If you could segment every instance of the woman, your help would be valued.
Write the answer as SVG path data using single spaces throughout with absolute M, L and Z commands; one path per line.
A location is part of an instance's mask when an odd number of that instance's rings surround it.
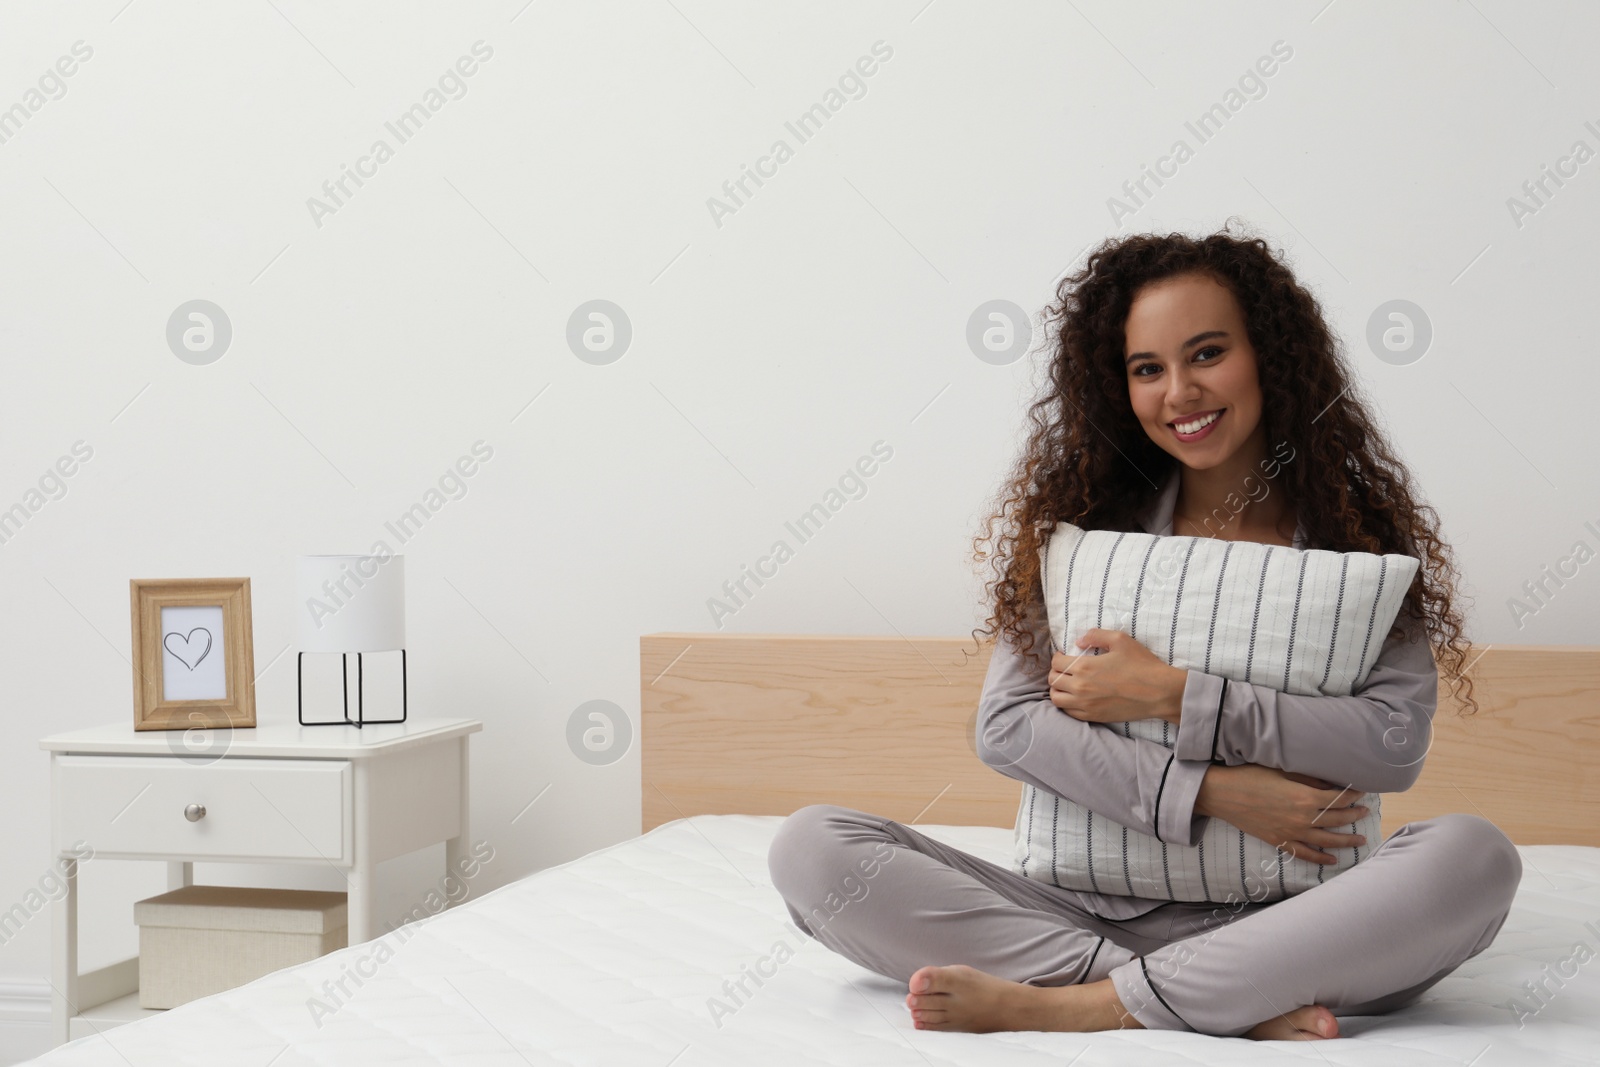
M 907 1004 L 917 1028 L 971 1031 L 1155 1028 L 1264 1039 L 1336 1038 L 1338 1015 L 1380 1014 L 1406 1004 L 1492 941 L 1503 923 L 1522 872 L 1515 846 L 1489 821 L 1459 813 L 1406 824 L 1375 846 L 1340 830 L 1367 813 L 1351 799 L 1410 787 L 1430 741 L 1441 662 L 1461 703 L 1474 710 L 1448 545 L 1361 401 L 1315 300 L 1261 242 L 1220 233 L 1203 238 L 1145 235 L 1107 241 L 1058 289 L 1049 388 L 1030 410 L 1033 432 L 987 532 L 1002 520 L 987 633 L 997 636 L 978 713 L 978 749 L 986 764 L 1142 832 L 1190 844 L 1208 818 L 1220 818 L 1296 857 L 1332 865 L 1336 849 L 1361 849 L 1342 875 L 1277 903 L 1198 903 L 1070 891 L 952 849 L 894 821 L 834 805 L 809 805 L 786 820 L 771 845 L 769 871 L 799 929 L 871 970 L 908 982 Z M 1060 520 L 1082 527 L 1243 540 L 1301 548 L 1409 554 L 1423 563 L 1366 683 L 1350 696 L 1298 696 L 1167 665 L 1127 633 L 1091 630 L 1072 654 L 1050 654 L 1037 550 Z M 834 914 L 817 907 L 845 873 L 873 865 L 865 893 Z M 1173 726 L 1172 747 L 1123 735 L 1118 723 L 1160 717 Z

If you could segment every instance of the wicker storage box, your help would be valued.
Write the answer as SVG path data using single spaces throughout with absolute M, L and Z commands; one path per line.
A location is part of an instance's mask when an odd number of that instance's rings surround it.
M 344 893 L 220 886 L 189 886 L 135 903 L 135 919 L 140 928 L 139 989 L 141 1008 L 169 1008 L 246 983 L 277 970 L 315 958 L 347 945 L 347 907 Z

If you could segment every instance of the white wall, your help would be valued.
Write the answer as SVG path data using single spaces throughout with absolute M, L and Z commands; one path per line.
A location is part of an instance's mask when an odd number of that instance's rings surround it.
M 1581 142 L 1600 149 L 1600 80 L 1590 54 L 1600 15 L 1591 5 L 1264 3 L 1188 8 L 1118 4 L 560 2 L 429 5 L 97 0 L 91 4 L 11 3 L 0 16 L 0 109 L 14 105 L 80 40 L 93 54 L 0 145 L 0 510 L 18 501 L 79 440 L 94 454 L 0 549 L 0 669 L 6 748 L 0 754 L 0 910 L 22 899 L 47 866 L 47 733 L 130 717 L 128 578 L 250 575 L 258 667 L 291 644 L 295 555 L 368 550 L 478 440 L 494 455 L 406 545 L 413 714 L 476 715 L 475 831 L 497 848 L 484 888 L 639 832 L 638 747 L 609 767 L 581 763 L 564 740 L 578 704 L 606 698 L 637 717 L 639 634 L 715 627 L 706 604 L 881 439 L 894 456 L 724 627 L 738 631 L 966 634 L 982 617 L 965 549 L 1017 443 L 1031 360 L 995 367 L 967 348 L 966 320 L 982 302 L 1004 298 L 1035 314 L 1085 247 L 1110 232 L 1211 229 L 1236 213 L 1282 244 L 1325 306 L 1461 556 L 1479 641 L 1596 644 L 1600 563 L 1590 564 L 1519 628 L 1505 602 L 1582 539 L 1600 549 L 1600 497 L 1590 444 L 1600 377 L 1591 348 L 1600 162 L 1587 162 L 1537 212 L 1515 220 L 1507 201 Z M 85 963 L 91 967 L 134 951 L 131 901 L 163 888 L 159 868 L 106 862 L 86 870 Z M 1391 299 L 1413 300 L 1433 322 L 1432 349 L 1407 367 L 1380 362 L 1364 339 L 1372 312 Z M 624 308 L 634 334 L 624 358 L 602 367 L 576 359 L 564 336 L 574 308 L 600 297 Z M 167 348 L 167 317 L 192 298 L 222 306 L 234 337 L 219 361 L 194 367 Z M 385 128 L 481 40 L 493 54 L 406 144 Z M 893 53 L 807 144 L 785 129 L 879 42 Z M 49 921 L 41 916 L 0 950 L 0 991 L 43 989 Z M 1293 52 L 1203 145 L 1185 125 L 1228 95 L 1277 41 Z M 715 222 L 706 202 L 783 138 L 795 153 L 736 213 Z M 383 138 L 395 153 L 333 213 L 314 218 L 307 201 Z M 294 715 L 293 651 L 265 670 L 257 697 L 263 721 Z M 1182 138 L 1195 154 L 1142 204 L 1122 191 Z M 428 854 L 397 866 L 384 907 L 397 915 L 435 876 Z M 201 872 L 202 879 L 247 878 L 337 888 L 331 871 Z

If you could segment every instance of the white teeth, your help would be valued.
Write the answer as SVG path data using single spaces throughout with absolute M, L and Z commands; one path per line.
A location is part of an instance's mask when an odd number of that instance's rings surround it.
M 1221 414 L 1219 410 L 1189 423 L 1174 423 L 1175 428 L 1181 433 L 1186 434 L 1192 434 L 1210 424 Z

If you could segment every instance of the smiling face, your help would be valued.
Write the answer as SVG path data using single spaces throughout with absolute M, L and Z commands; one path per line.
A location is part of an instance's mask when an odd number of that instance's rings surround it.
M 1242 310 L 1228 288 L 1206 275 L 1186 274 L 1145 285 L 1134 297 L 1125 326 L 1126 373 L 1131 407 L 1149 437 L 1188 468 L 1202 469 L 1239 464 L 1250 467 L 1265 453 L 1265 432 L 1257 360 L 1248 338 Z

